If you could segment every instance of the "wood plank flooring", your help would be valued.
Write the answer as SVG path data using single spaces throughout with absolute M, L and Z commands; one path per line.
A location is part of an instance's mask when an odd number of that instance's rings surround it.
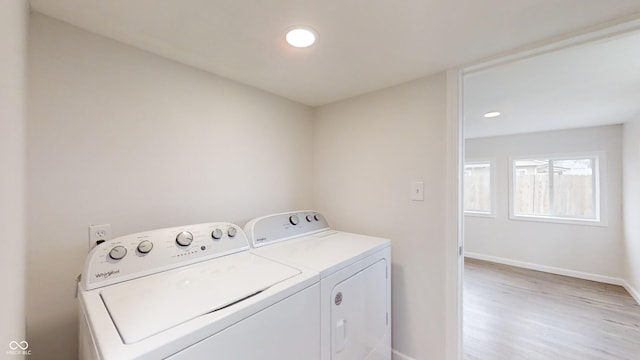
M 464 278 L 464 360 L 510 360 L 514 359 L 551 360 L 604 360 L 613 359 L 640 360 L 640 307 L 622 287 L 471 259 L 466 259 Z

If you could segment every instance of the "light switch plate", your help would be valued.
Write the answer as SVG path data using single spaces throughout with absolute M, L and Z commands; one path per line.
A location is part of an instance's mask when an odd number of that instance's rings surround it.
M 420 181 L 416 181 L 411 184 L 411 200 L 416 201 L 424 201 L 424 182 Z

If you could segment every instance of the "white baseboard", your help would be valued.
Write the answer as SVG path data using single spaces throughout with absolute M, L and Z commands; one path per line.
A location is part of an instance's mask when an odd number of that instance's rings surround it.
M 523 268 L 561 275 L 610 284 L 617 285 L 626 287 L 626 281 L 620 278 L 613 277 L 590 273 L 555 267 L 520 261 L 504 258 L 469 252 L 465 252 L 465 257 L 488 261 Z
M 395 360 L 416 360 L 394 349 L 393 351 L 392 349 L 392 359 Z
M 633 298 L 636 302 L 639 306 L 640 304 L 640 292 L 631 286 L 627 281 L 623 280 L 623 285 L 622 285 Z

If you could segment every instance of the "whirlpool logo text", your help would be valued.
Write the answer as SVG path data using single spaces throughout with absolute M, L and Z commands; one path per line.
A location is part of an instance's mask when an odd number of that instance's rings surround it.
M 97 273 L 95 275 L 96 278 L 101 279 L 99 278 L 105 279 L 115 274 L 117 274 L 121 271 L 118 269 L 114 270 L 111 270 L 107 272 L 103 272 Z

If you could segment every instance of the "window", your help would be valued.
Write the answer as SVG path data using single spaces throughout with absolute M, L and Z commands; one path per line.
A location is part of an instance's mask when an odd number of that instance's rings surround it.
M 587 155 L 585 156 L 538 157 L 511 160 L 511 184 L 512 182 L 511 213 L 512 218 L 524 217 L 531 218 L 600 222 L 599 175 L 599 155 Z
M 464 210 L 466 214 L 485 215 L 493 215 L 493 201 L 492 174 L 492 161 L 478 161 L 476 162 L 466 162 L 464 168 Z

